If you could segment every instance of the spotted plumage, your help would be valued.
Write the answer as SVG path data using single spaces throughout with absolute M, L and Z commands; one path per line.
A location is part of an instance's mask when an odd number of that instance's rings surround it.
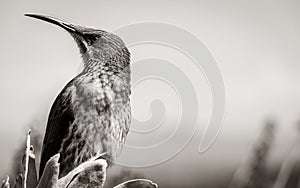
M 28 16 L 44 20 L 57 25 L 65 29 L 72 35 L 79 47 L 83 60 L 84 67 L 81 73 L 71 80 L 58 95 L 51 108 L 44 139 L 40 167 L 40 177 L 42 173 L 46 163 L 55 153 L 60 153 L 60 176 L 63 176 L 80 164 L 95 156 L 105 153 L 105 158 L 109 160 L 114 160 L 119 153 L 126 138 L 128 132 L 131 119 L 130 97 L 130 53 L 121 39 L 117 35 L 100 30 L 77 26 L 49 17 L 29 14 Z

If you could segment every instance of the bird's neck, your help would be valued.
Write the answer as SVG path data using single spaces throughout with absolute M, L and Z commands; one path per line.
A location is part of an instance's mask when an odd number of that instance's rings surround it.
M 108 65 L 109 59 L 109 58 L 103 55 L 95 53 L 91 50 L 88 50 L 86 53 L 82 54 L 83 63 L 84 67 L 84 72 L 89 72 L 93 71 L 94 72 L 98 70 L 98 71 L 102 68 Z
M 92 59 L 88 59 L 87 61 L 84 61 L 84 70 L 82 71 L 87 72 L 88 72 L 100 70 L 100 68 L 104 66 L 105 62 L 98 59 L 90 58 Z

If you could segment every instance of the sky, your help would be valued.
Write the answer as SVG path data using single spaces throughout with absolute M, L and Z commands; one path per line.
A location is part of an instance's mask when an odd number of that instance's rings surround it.
M 203 166 L 216 173 L 221 166 L 237 165 L 247 153 L 251 145 L 259 134 L 266 119 L 274 118 L 278 125 L 273 158 L 282 156 L 293 141 L 295 134 L 295 124 L 300 118 L 300 73 L 300 21 L 300 2 L 296 0 L 287 0 L 219 1 L 215 0 L 205 1 L 102 1 L 46 1 L 30 0 L 26 1 L 2 0 L 0 8 L 0 58 L 0 90 L 0 143 L 1 153 L 0 170 L 3 175 L 9 168 L 8 164 L 12 163 L 12 155 L 23 140 L 28 126 L 37 120 L 44 131 L 49 109 L 56 96 L 66 83 L 81 70 L 81 61 L 79 50 L 68 33 L 55 26 L 22 16 L 26 13 L 38 13 L 53 16 L 71 23 L 93 27 L 112 32 L 131 24 L 151 21 L 170 24 L 183 29 L 195 36 L 204 44 L 215 59 L 222 74 L 225 85 L 226 99 L 226 108 L 222 129 L 215 143 L 206 153 L 198 154 L 198 148 L 201 137 L 211 115 L 212 99 L 208 83 L 203 72 L 197 70 L 187 57 L 164 45 L 145 44 L 130 47 L 133 63 L 152 57 L 166 59 L 185 73 L 196 91 L 199 108 L 198 128 L 194 135 L 184 131 L 180 135 L 193 137 L 184 150 L 166 162 L 146 169 L 146 173 L 155 178 L 157 171 L 170 173 L 184 165 L 190 165 L 190 170 L 200 171 Z M 150 104 L 155 99 L 161 99 L 165 107 L 166 113 L 164 125 L 158 131 L 143 135 L 133 132 L 129 133 L 127 143 L 144 145 L 157 143 L 168 137 L 180 119 L 181 108 L 180 93 L 173 92 L 172 84 L 176 87 L 176 83 L 169 83 L 151 79 L 134 86 L 132 97 L 133 115 L 136 120 L 145 121 L 151 119 Z M 182 176 L 190 171 L 188 169 L 173 176 Z M 194 126 L 195 124 L 186 122 L 186 126 Z M 138 73 L 133 71 L 133 76 Z M 200 166 L 191 165 L 196 163 Z

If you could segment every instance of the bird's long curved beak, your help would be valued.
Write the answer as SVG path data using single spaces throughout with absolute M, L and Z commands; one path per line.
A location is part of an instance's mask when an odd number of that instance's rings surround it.
M 86 52 L 88 47 L 87 43 L 82 35 L 82 30 L 81 32 L 80 27 L 76 26 L 58 19 L 54 18 L 50 16 L 41 15 L 37 14 L 25 14 L 25 16 L 26 16 L 38 19 L 51 23 L 60 27 L 68 31 L 73 38 L 77 44 L 79 48 L 81 53 L 85 53 Z
M 48 16 L 36 14 L 23 14 L 26 16 L 42 20 L 56 25 L 62 28 L 63 28 L 69 32 L 73 33 L 76 32 L 77 32 L 74 25 L 70 24 L 58 19 Z

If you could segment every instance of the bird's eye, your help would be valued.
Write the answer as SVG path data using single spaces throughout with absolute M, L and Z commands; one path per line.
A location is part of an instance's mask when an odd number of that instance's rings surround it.
M 83 34 L 83 37 L 87 43 L 87 44 L 91 46 L 98 38 L 100 36 L 98 36 L 94 34 Z

